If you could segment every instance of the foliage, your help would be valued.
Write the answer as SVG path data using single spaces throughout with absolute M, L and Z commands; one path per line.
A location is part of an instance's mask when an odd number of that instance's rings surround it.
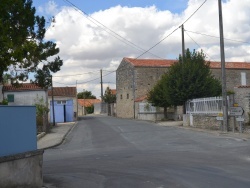
M 165 107 L 170 107 L 170 99 L 168 97 L 168 93 L 166 85 L 167 74 L 166 74 L 162 76 L 162 77 L 153 88 L 154 89 L 150 90 L 147 96 L 149 102 L 150 102 L 154 105 L 152 106 Z
M 92 105 L 88 107 L 85 107 L 86 109 L 87 114 L 92 114 L 94 111 L 94 105 Z
M 8 105 L 8 101 L 5 97 L 2 101 L 1 103 L 0 101 L 0 105 Z
M 34 73 L 35 80 L 30 81 L 37 83 L 42 87 L 48 88 L 51 84 L 51 77 L 50 79 L 51 72 L 58 72 L 63 63 L 59 56 L 55 57 L 55 55 L 59 53 L 59 48 L 57 48 L 55 43 L 51 41 L 43 41 L 46 30 L 45 29 L 45 21 L 44 17 L 37 16 L 35 7 L 32 6 L 32 0 L 1 0 L 0 13 L 0 82 L 2 82 L 3 76 L 6 71 L 11 74 L 11 80 L 12 84 L 18 84 L 19 81 L 27 81 L 30 73 Z
M 96 99 L 96 96 L 92 95 L 92 92 L 90 91 L 84 90 L 86 91 L 80 92 L 78 93 L 77 96 L 78 99 Z
M 116 95 L 112 93 L 111 89 L 108 87 L 107 87 L 105 91 L 105 93 L 103 97 L 103 100 L 104 102 L 109 104 L 117 102 L 116 101 Z
M 37 98 L 35 100 L 36 111 L 36 115 L 39 117 L 41 117 L 46 114 L 48 114 L 49 110 L 49 109 L 45 103 L 43 97 L 39 98 L 37 95 Z
M 179 56 L 179 61 L 170 67 L 167 73 L 166 78 L 164 82 L 166 88 L 165 89 L 167 92 L 167 99 L 170 104 L 174 106 L 183 105 L 185 101 L 196 98 L 209 97 L 221 95 L 221 85 L 220 81 L 213 76 L 210 67 L 210 63 L 205 61 L 205 56 L 203 52 L 196 52 L 195 50 L 192 52 L 187 48 L 184 59 L 184 63 L 182 63 L 182 55 Z

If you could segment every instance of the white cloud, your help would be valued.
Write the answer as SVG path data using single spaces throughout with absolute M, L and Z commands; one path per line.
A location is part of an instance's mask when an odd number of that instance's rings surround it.
M 93 23 L 94 21 L 89 17 L 88 19 L 80 13 L 74 9 L 69 7 L 59 7 L 52 1 L 42 10 L 48 13 L 55 12 L 55 23 L 48 30 L 46 34 L 46 39 L 55 41 L 60 49 L 60 57 L 65 61 L 61 71 L 55 74 L 60 75 L 80 74 L 88 72 L 95 72 L 92 74 L 84 74 L 80 76 L 55 78 L 55 81 L 65 84 L 75 84 L 76 80 L 80 83 L 100 77 L 99 70 L 102 69 L 109 71 L 115 70 L 118 66 L 123 57 L 136 57 L 143 53 L 142 51 L 123 39 L 117 40 L 121 36 L 135 44 L 141 48 L 147 50 L 163 38 L 167 36 L 195 11 L 201 4 L 204 0 L 189 0 L 188 6 L 185 11 L 180 14 L 172 14 L 169 10 L 160 11 L 154 6 L 144 8 L 136 7 L 125 7 L 117 6 L 106 10 L 95 12 L 90 16 L 107 27 L 103 29 L 102 25 Z M 241 41 L 249 41 L 250 37 L 250 11 L 250 0 L 241 1 L 235 0 L 228 0 L 223 3 L 224 37 Z M 215 0 L 207 1 L 193 17 L 185 23 L 185 29 L 187 30 L 214 36 L 219 36 L 218 2 Z M 195 48 L 198 49 L 202 48 L 211 60 L 220 60 L 219 38 L 214 38 L 189 32 L 185 32 L 186 47 L 191 49 Z M 160 44 L 154 48 L 151 52 L 160 57 L 176 59 L 181 51 L 181 31 L 179 29 Z M 225 52 L 227 61 L 250 61 L 250 48 L 248 43 L 242 43 L 225 40 Z M 80 90 L 84 89 L 91 90 L 98 98 L 100 95 L 100 80 L 95 81 L 78 85 Z M 113 73 L 104 77 L 104 81 L 109 83 L 105 83 L 104 88 L 108 85 L 113 89 L 115 86 L 115 74 Z M 154 57 L 150 54 L 146 54 L 141 58 Z M 113 31 L 120 35 L 115 35 Z M 106 74 L 111 73 L 103 71 Z

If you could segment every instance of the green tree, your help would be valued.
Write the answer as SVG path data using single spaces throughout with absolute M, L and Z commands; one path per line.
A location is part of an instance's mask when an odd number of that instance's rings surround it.
M 182 55 L 179 56 L 179 61 L 170 67 L 167 73 L 167 78 L 165 84 L 166 89 L 168 94 L 168 98 L 172 106 L 183 105 L 185 106 L 185 102 L 190 99 L 205 97 L 210 97 L 217 96 L 221 95 L 221 85 L 220 81 L 213 76 L 210 67 L 210 62 L 205 62 L 205 56 L 203 52 L 196 52 L 195 50 L 192 52 L 187 48 L 184 59 L 184 63 L 182 63 Z
M 86 91 L 80 92 L 78 93 L 77 96 L 78 99 L 96 99 L 96 96 L 93 95 L 91 91 L 90 91 L 84 90 Z
M 109 104 L 117 102 L 116 101 L 116 95 L 112 93 L 112 91 L 108 86 L 105 91 L 105 93 L 103 97 L 103 100 L 104 102 Z
M 35 79 L 30 81 L 37 83 L 42 87 L 47 87 L 51 85 L 51 72 L 58 72 L 63 63 L 59 56 L 54 56 L 59 53 L 59 48 L 57 48 L 55 43 L 51 41 L 44 41 L 45 29 L 45 21 L 44 17 L 37 16 L 35 7 L 32 6 L 32 0 L 1 0 L 0 13 L 0 83 L 2 83 L 3 76 L 5 72 L 10 72 L 12 83 L 17 83 L 20 81 L 27 81 L 29 78 L 29 73 L 35 73 Z
M 152 103 L 153 106 L 163 107 L 164 109 L 164 117 L 167 118 L 167 108 L 171 106 L 171 103 L 169 98 L 168 97 L 168 93 L 166 85 L 167 74 L 164 74 L 162 77 L 152 89 L 153 90 L 150 90 L 147 96 L 148 101 Z

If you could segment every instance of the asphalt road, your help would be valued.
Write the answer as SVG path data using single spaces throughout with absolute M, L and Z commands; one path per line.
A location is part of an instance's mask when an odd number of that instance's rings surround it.
M 43 168 L 45 187 L 52 188 L 157 188 L 212 188 L 236 188 L 250 188 L 250 141 L 220 136 L 213 134 L 184 129 L 176 127 L 163 127 L 149 122 L 129 120 L 109 117 L 92 117 L 88 116 L 80 121 L 67 137 L 64 143 L 56 148 L 50 149 L 45 151 Z

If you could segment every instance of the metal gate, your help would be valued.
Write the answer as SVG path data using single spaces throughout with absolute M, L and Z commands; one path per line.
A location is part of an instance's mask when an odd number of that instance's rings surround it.
M 55 117 L 55 121 L 56 123 L 69 122 L 73 122 L 74 118 L 73 100 L 55 100 L 54 103 Z M 53 122 L 53 111 L 52 100 L 50 103 L 50 122 Z

